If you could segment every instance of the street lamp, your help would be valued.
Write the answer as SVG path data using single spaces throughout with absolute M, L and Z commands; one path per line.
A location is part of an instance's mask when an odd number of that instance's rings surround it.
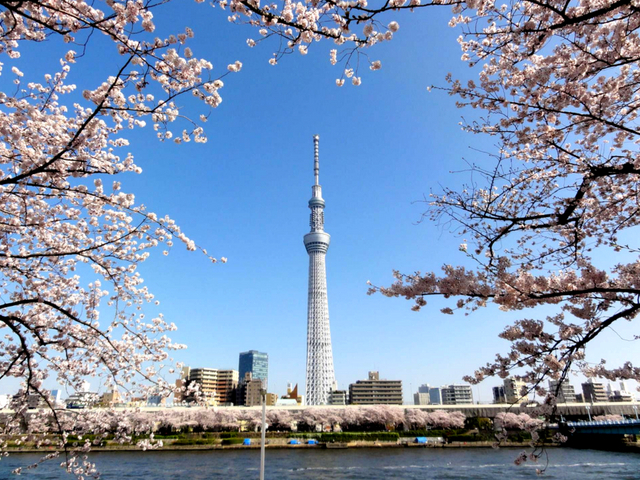
M 261 396 L 262 412 L 261 440 L 261 451 L 260 474 L 260 480 L 264 480 L 265 458 L 266 429 L 266 399 L 267 391 L 263 388 L 260 392 Z

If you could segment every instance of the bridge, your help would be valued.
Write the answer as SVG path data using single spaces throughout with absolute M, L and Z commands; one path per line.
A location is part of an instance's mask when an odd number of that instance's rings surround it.
M 598 434 L 621 435 L 636 435 L 640 434 L 640 420 L 636 419 L 626 419 L 628 420 L 610 421 L 582 421 L 561 423 L 557 428 L 564 432 L 565 431 L 572 435 L 579 434 Z

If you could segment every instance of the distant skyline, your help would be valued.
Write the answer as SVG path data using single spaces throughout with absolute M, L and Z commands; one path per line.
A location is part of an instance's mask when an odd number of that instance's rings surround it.
M 543 317 L 545 309 L 505 313 L 492 306 L 470 314 L 441 315 L 440 308 L 455 302 L 432 298 L 422 312 L 411 312 L 411 302 L 367 294 L 367 282 L 386 286 L 394 280 L 390 272 L 438 271 L 443 264 L 472 265 L 458 246 L 465 239 L 448 230 L 454 227 L 422 219 L 426 199 L 442 185 L 457 186 L 474 180 L 467 171 L 469 162 L 487 162 L 486 152 L 496 151 L 491 139 L 465 134 L 458 124 L 462 116 L 473 119 L 474 111 L 456 109 L 454 98 L 439 90 L 427 91 L 430 85 L 446 86 L 445 75 L 464 78 L 478 75 L 460 60 L 459 30 L 447 27 L 451 11 L 445 8 L 394 16 L 401 25 L 393 40 L 365 52 L 382 63 L 381 71 L 362 70 L 362 86 L 334 86 L 341 72 L 329 62 L 330 41 L 311 45 L 308 56 L 287 55 L 274 67 L 267 63 L 277 46 L 267 41 L 250 50 L 245 39 L 259 35 L 253 29 L 228 23 L 225 12 L 191 2 L 173 2 L 156 10 L 158 34 L 189 26 L 194 29 L 193 54 L 210 58 L 216 75 L 224 73 L 228 64 L 240 59 L 243 69 L 224 78 L 223 102 L 212 114 L 207 124 L 208 144 L 159 143 L 150 125 L 129 135 L 131 151 L 144 173 L 117 177 L 124 192 L 131 192 L 151 211 L 172 217 L 189 237 L 216 257 L 228 257 L 228 264 L 210 264 L 204 256 L 177 245 L 165 256 L 158 249 L 138 270 L 161 305 L 144 307 L 151 315 L 160 312 L 179 329 L 171 337 L 189 348 L 172 356 L 190 367 L 237 368 L 238 354 L 251 349 L 269 353 L 269 391 L 282 395 L 290 381 L 304 393 L 306 349 L 307 255 L 301 238 L 308 230 L 308 201 L 313 152 L 312 135 L 320 134 L 323 193 L 326 201 L 326 228 L 332 236 L 327 272 L 333 354 L 337 384 L 340 390 L 376 369 L 384 379 L 402 380 L 405 403 L 411 403 L 419 384 L 438 385 L 461 383 L 463 376 L 508 350 L 508 343 L 497 336 L 511 319 Z M 632 340 L 634 333 L 630 322 L 604 333 L 589 349 L 587 361 L 596 362 L 605 357 L 611 367 L 629 360 L 640 365 L 640 353 Z M 82 84 L 101 81 L 119 59 L 111 50 L 79 59 L 69 78 Z M 44 58 L 41 48 L 26 48 L 21 58 L 3 68 L 8 71 L 15 62 L 31 82 L 30 73 L 56 70 L 60 51 Z M 503 383 L 497 376 L 473 387 L 474 399 L 490 403 L 492 387 Z M 11 393 L 19 387 L 17 381 L 0 380 L 0 393 Z M 179 102 L 188 111 L 194 100 L 182 97 Z M 53 376 L 45 381 L 47 388 L 58 388 Z M 8 84 L 13 79 L 3 75 L 0 80 Z M 577 386 L 583 377 L 569 378 Z

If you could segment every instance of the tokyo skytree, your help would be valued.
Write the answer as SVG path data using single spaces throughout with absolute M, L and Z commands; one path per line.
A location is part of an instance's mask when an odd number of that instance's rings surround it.
M 322 405 L 328 403 L 330 391 L 336 389 L 329 321 L 325 258 L 330 242 L 330 235 L 324 232 L 324 208 L 325 204 L 319 182 L 319 162 L 318 149 L 319 135 L 314 135 L 314 169 L 315 183 L 312 187 L 312 197 L 309 201 L 311 231 L 304 236 L 304 242 L 309 258 L 308 306 L 307 331 L 306 401 L 308 405 Z

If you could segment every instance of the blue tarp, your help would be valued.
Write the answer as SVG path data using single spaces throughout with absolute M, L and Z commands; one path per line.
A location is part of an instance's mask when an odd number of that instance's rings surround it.
M 316 445 L 318 444 L 317 440 L 313 439 L 309 439 L 307 443 L 310 445 Z
M 416 443 L 422 444 L 426 444 L 427 442 L 427 437 L 416 437 L 415 440 Z
M 299 440 L 295 439 L 291 439 L 293 440 L 290 440 L 289 444 L 296 445 L 298 445 L 300 443 Z
M 251 445 L 251 439 L 247 438 L 246 437 L 243 441 L 243 445 Z

